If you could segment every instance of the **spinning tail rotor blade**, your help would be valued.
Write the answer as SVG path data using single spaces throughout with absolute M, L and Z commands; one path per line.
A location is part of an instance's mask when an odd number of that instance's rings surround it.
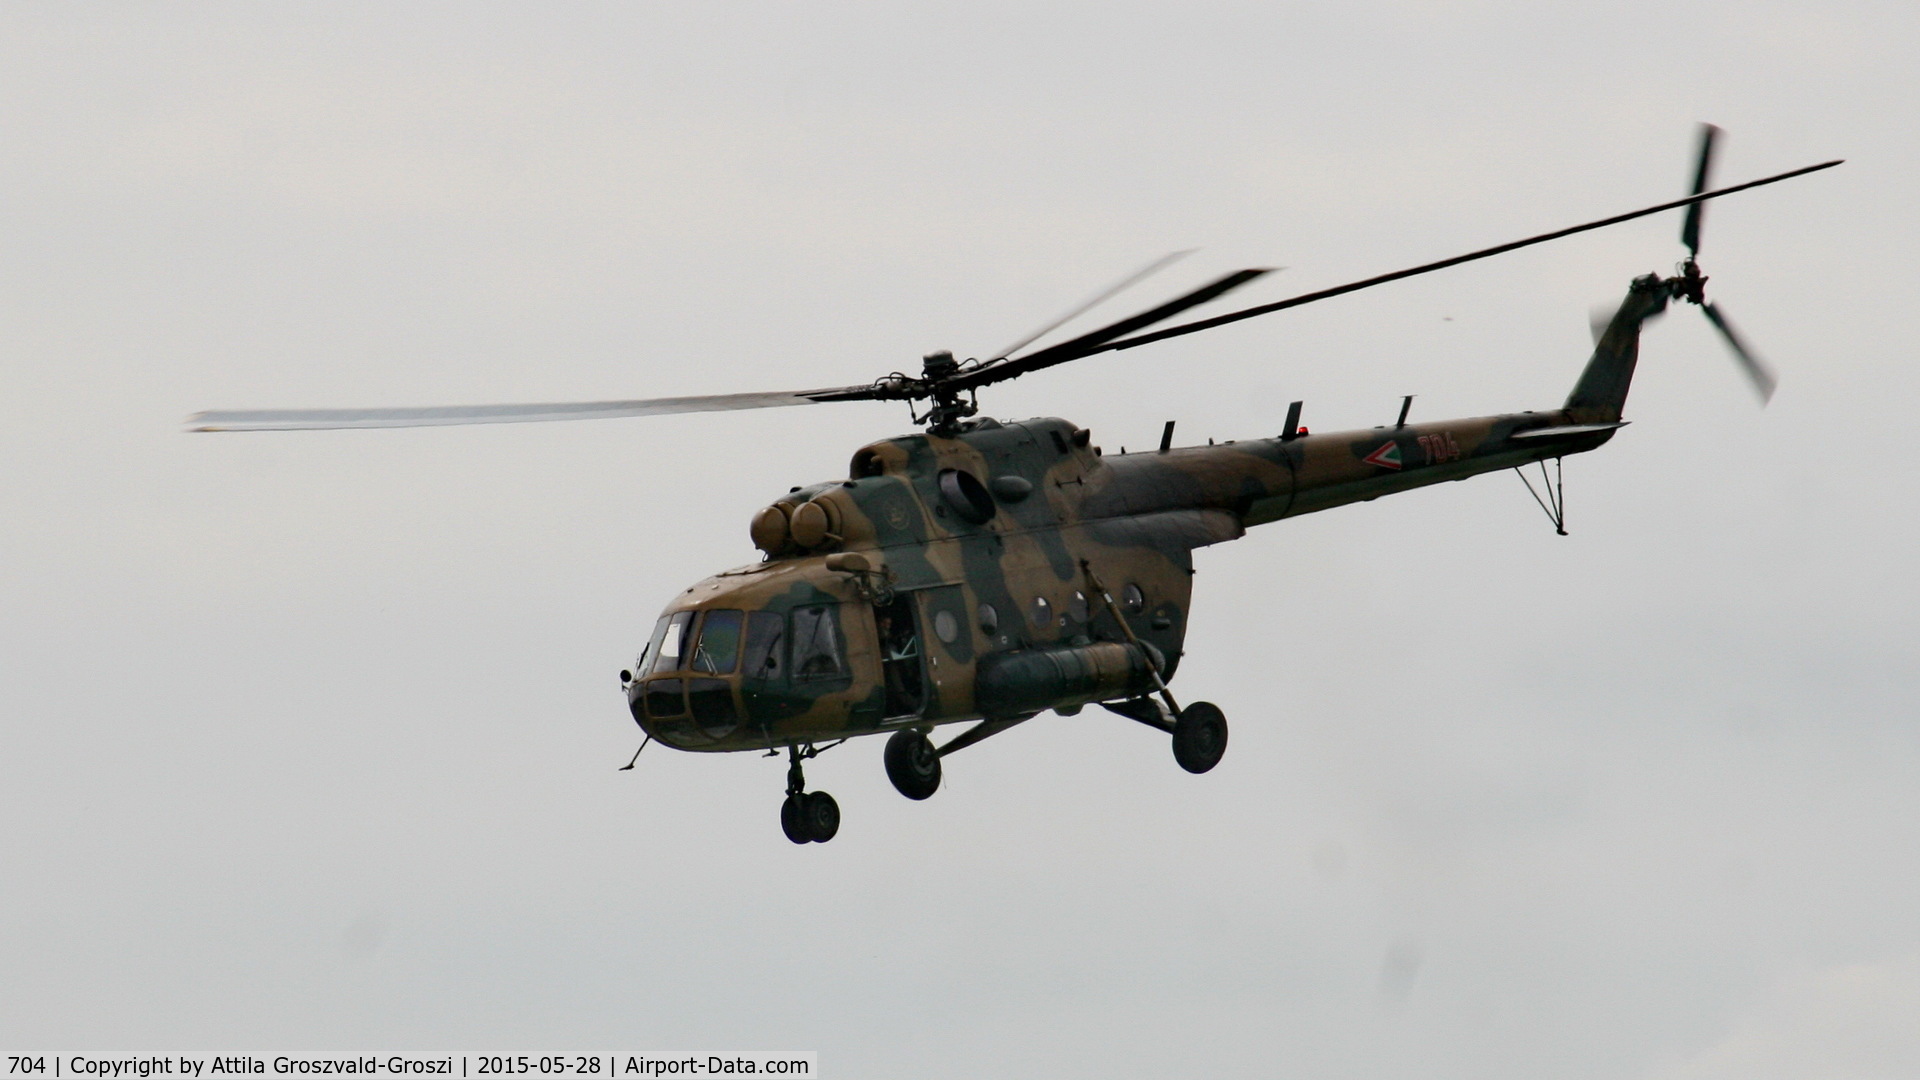
M 1717 138 L 1722 130 L 1711 124 L 1702 124 L 1694 183 L 1690 194 L 1695 197 L 1707 190 L 1711 172 Z M 1689 206 L 1682 230 L 1682 241 L 1692 256 L 1698 256 L 1702 218 L 1705 203 L 1696 201 Z
M 200 412 L 188 418 L 188 430 L 195 432 L 222 432 L 417 427 L 573 420 L 767 408 L 886 396 L 873 385 L 792 392 L 754 393 L 616 401 L 401 408 L 303 409 Z
M 1777 377 L 1769 366 L 1750 350 L 1736 331 L 1713 303 L 1702 304 L 1703 312 L 1725 339 L 1741 368 L 1759 395 L 1763 405 L 1769 401 L 1777 385 Z

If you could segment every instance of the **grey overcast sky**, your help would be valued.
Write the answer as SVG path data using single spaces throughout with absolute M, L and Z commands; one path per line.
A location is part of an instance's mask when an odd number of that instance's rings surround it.
M 1893 0 L 1542 4 L 1502 0 L 1143 4 L 9 4 L 0 10 L 0 558 L 0 1043 L 11 1049 L 814 1048 L 832 1078 L 1275 1076 L 1706 1080 L 1920 1076 L 1920 740 L 1914 450 L 1920 7 Z M 654 750 L 617 773 L 638 740 L 615 681 L 676 589 L 750 557 L 748 517 L 787 486 L 837 477 L 859 444 L 909 428 L 904 409 L 880 405 L 471 429 L 200 437 L 181 430 L 195 409 L 571 400 L 829 386 L 1005 343 L 1163 251 L 1203 249 L 1115 310 L 1243 264 L 1288 267 L 1248 292 L 1271 299 L 1680 196 L 1698 120 L 1724 126 L 1727 182 L 1841 156 L 1846 167 L 1715 204 L 1702 253 L 1717 298 L 1784 378 L 1762 411 L 1697 313 L 1678 310 L 1650 329 L 1624 434 L 1566 467 L 1572 536 L 1556 538 L 1517 480 L 1502 474 L 1273 526 L 1201 554 L 1183 695 L 1219 702 L 1234 726 L 1227 760 L 1204 778 L 1180 772 L 1159 735 L 1097 711 L 1041 719 L 949 760 L 947 788 L 920 805 L 888 788 L 876 740 L 835 749 L 808 772 L 846 813 L 834 843 L 795 848 L 777 830 L 781 762 Z M 1181 441 L 1273 434 L 1294 397 L 1317 429 L 1387 423 L 1406 392 L 1422 418 L 1557 406 L 1586 356 L 1588 310 L 1680 258 L 1677 213 L 992 389 L 989 413 L 1068 416 L 1114 451 L 1178 419 Z

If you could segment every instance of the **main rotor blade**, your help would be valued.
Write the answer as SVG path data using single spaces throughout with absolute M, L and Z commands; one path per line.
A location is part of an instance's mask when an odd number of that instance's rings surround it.
M 214 411 L 198 413 L 188 418 L 188 429 L 194 432 L 217 432 L 414 427 L 573 420 L 767 408 L 887 396 L 877 385 L 803 391 L 678 397 L 624 401 L 399 408 Z
M 1724 337 L 1745 374 L 1760 397 L 1763 405 L 1769 402 L 1777 385 L 1777 377 L 1771 368 L 1747 347 L 1745 343 L 1712 302 L 1702 305 L 1703 312 Z
M 1232 272 L 1202 287 L 1149 310 L 1019 358 L 1002 360 L 962 373 L 947 381 L 947 385 L 959 390 L 968 390 L 1107 350 L 1113 346 L 1105 343 L 1159 322 L 1218 297 L 1270 272 L 1268 268 L 1252 268 Z
M 1463 255 L 1275 302 L 1104 344 L 1086 351 L 1083 355 L 1130 348 L 1215 327 L 1485 258 L 1579 233 L 1610 226 L 1638 218 L 1827 169 L 1843 163 L 1843 159 L 1837 159 L 1718 190 L 1504 244 Z
M 1691 192 L 1695 197 L 1707 189 L 1714 157 L 1716 140 L 1722 130 L 1711 124 L 1703 123 L 1700 128 L 1700 138 L 1695 177 Z M 1688 209 L 1683 226 L 1682 241 L 1687 247 L 1691 255 L 1697 256 L 1699 249 L 1701 222 L 1704 209 L 1704 203 L 1694 203 Z
M 992 354 L 993 359 L 1004 359 L 1096 306 L 1173 263 L 1194 253 L 1197 249 L 1186 249 L 1165 255 L 1083 302 L 1070 311 L 1016 342 Z

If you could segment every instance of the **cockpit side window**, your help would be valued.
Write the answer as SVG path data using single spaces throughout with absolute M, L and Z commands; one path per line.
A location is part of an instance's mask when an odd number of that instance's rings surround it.
M 834 604 L 797 608 L 793 614 L 793 662 L 795 678 L 803 680 L 838 679 L 846 674 L 846 665 L 842 641 L 836 623 Z
M 657 658 L 661 644 L 667 633 L 672 619 L 672 615 L 662 615 L 658 620 L 646 646 L 642 650 L 633 669 L 636 678 L 643 676 L 654 670 L 652 663 Z
M 733 672 L 740 655 L 743 612 L 736 610 L 708 610 L 702 621 L 697 642 L 691 653 L 690 669 L 698 672 L 725 675 Z
M 757 611 L 749 614 L 747 620 L 744 677 L 750 679 L 779 679 L 784 675 L 786 658 L 784 648 L 786 619 L 776 612 Z
M 680 612 L 663 618 L 660 629 L 656 630 L 655 644 L 653 648 L 654 662 L 651 671 L 662 672 L 679 670 L 683 667 L 682 659 L 694 613 L 690 612 Z

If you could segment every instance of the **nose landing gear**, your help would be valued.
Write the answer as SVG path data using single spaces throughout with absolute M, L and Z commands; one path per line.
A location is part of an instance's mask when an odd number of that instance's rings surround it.
M 780 815 L 783 832 L 794 844 L 829 841 L 836 835 L 840 822 L 840 812 L 836 801 L 825 791 L 806 792 L 801 759 L 815 754 L 811 747 L 805 754 L 795 745 L 789 748 L 790 763 L 786 797 L 782 805 Z

